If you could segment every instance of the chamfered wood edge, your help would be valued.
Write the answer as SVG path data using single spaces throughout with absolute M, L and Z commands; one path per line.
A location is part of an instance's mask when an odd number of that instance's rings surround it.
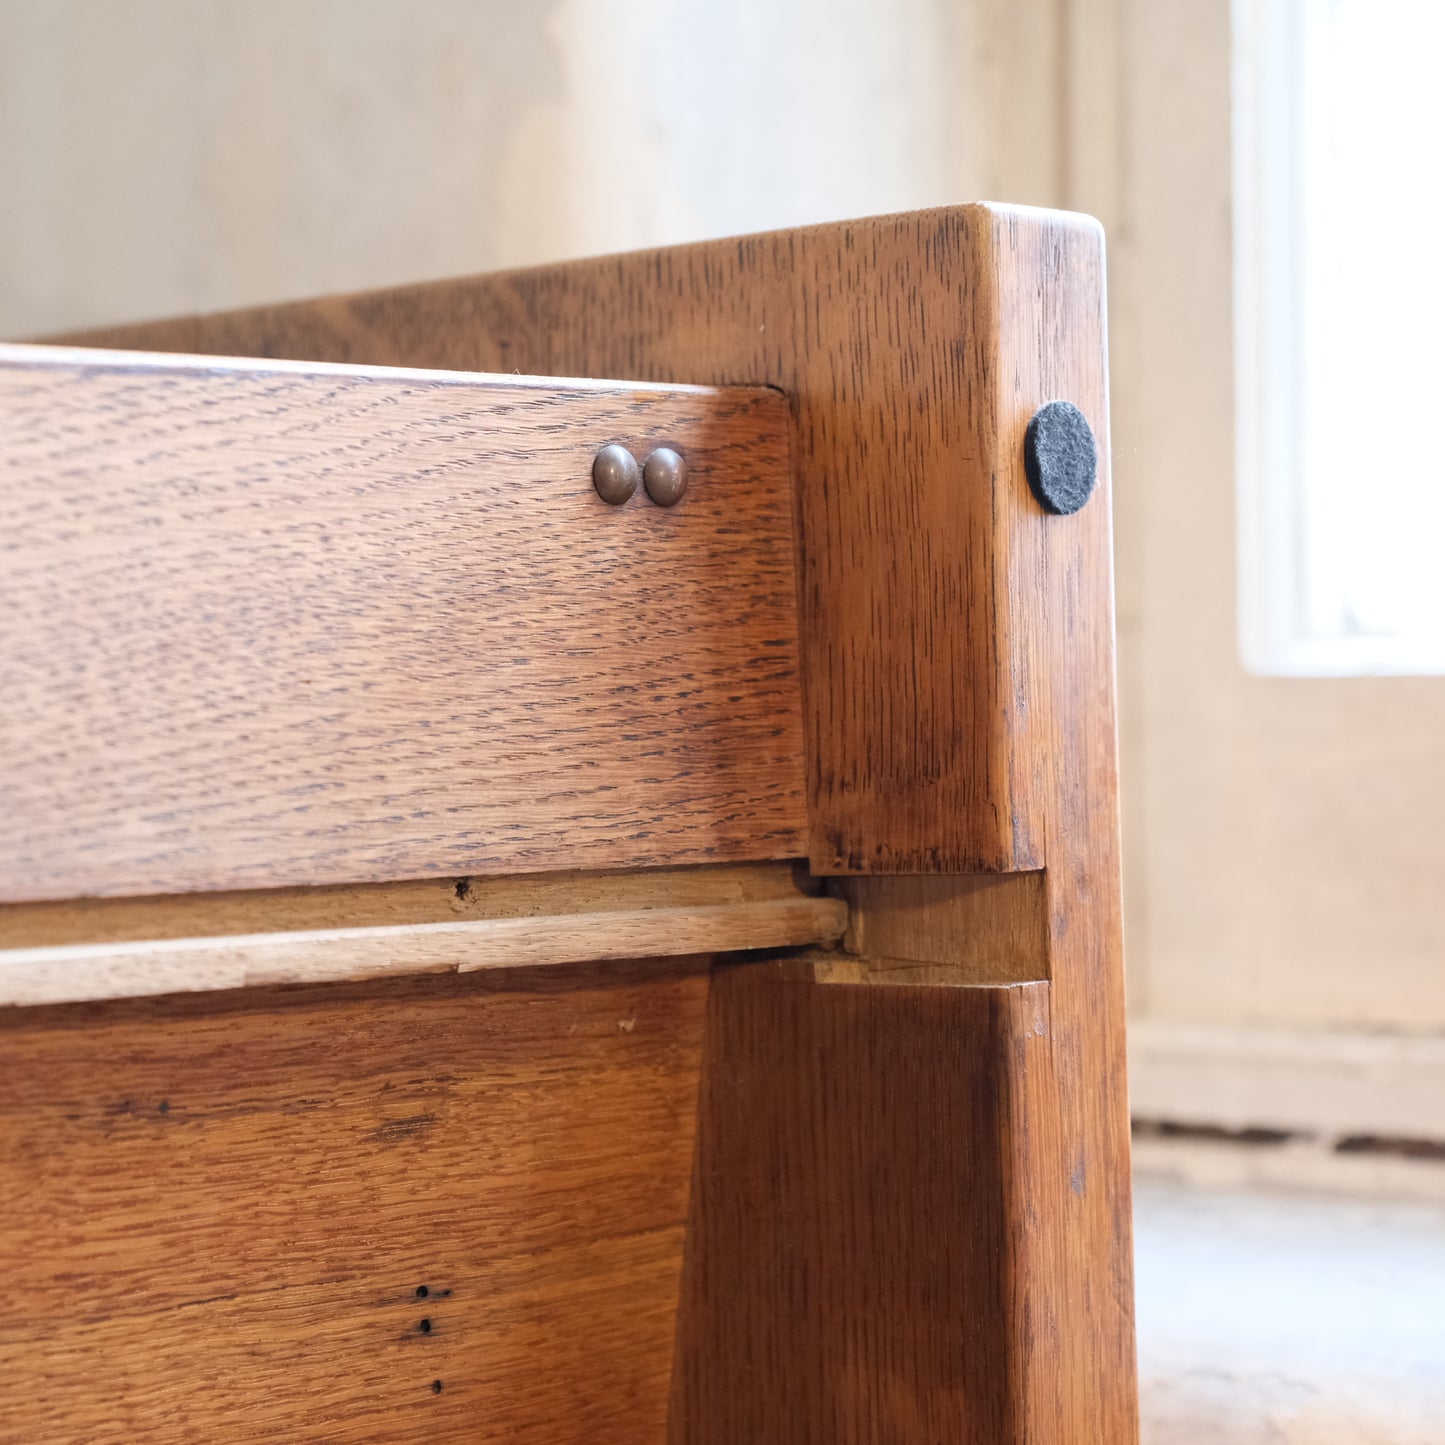
M 1024 1439 L 1135 1442 L 1137 1438 L 1128 1117 L 1125 1066 L 1104 257 L 1103 229 L 1090 218 L 1004 208 L 993 215 L 990 242 L 999 313 L 998 430 L 1004 455 L 1012 459 L 1008 586 L 1017 627 L 1009 640 L 1036 683 L 1025 723 L 1030 786 L 1041 802 L 1051 984 L 1043 1029 L 1024 1038 L 1010 1082 L 1011 1190 L 1017 1209 L 1013 1231 L 1019 1345 L 1014 1358 Z M 1024 430 L 1038 405 L 1053 398 L 1073 401 L 1089 419 L 1099 444 L 1099 483 L 1092 500 L 1072 516 L 1049 516 L 1031 499 L 1022 465 Z
M 769 387 L 723 387 L 676 382 L 638 382 L 620 378 L 565 377 L 404 366 L 371 365 L 248 355 L 224 356 L 206 352 L 191 353 L 69 344 L 63 341 L 0 342 L 0 367 L 16 369 L 49 366 L 144 373 L 206 371 L 274 376 L 326 376 L 346 380 L 377 380 L 543 392 L 576 392 L 585 395 L 613 392 L 637 397 L 638 393 L 706 397 L 722 392 L 772 391 Z

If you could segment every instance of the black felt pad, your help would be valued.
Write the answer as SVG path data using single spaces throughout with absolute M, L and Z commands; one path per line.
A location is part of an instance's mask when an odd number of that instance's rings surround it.
M 1097 480 L 1098 458 L 1096 442 L 1088 421 L 1077 407 L 1066 401 L 1050 401 L 1037 411 L 1028 424 L 1025 439 L 1025 467 L 1031 490 L 1045 510 L 1055 514 L 1070 514 L 1079 510 L 1092 494 Z

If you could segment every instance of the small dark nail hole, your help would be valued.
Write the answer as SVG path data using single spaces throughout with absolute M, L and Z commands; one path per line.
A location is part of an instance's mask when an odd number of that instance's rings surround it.
M 159 1105 L 159 1111 L 162 1115 L 168 1113 L 170 1106 L 168 1101 L 162 1100 Z
M 429 1318 L 423 1318 L 419 1324 L 419 1329 L 424 1333 L 430 1333 L 432 1326 L 431 1322 Z
M 440 1393 L 443 1389 L 443 1382 L 438 1379 L 432 1382 L 431 1387 L 433 1393 Z
M 417 1298 L 426 1298 L 430 1292 L 426 1285 L 419 1285 L 415 1292 Z
M 456 880 L 455 885 L 455 895 L 458 900 L 464 901 L 470 896 L 472 888 L 472 882 L 470 877 L 463 877 Z

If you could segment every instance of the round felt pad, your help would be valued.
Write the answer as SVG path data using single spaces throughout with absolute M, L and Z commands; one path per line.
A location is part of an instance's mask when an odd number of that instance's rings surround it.
M 1070 514 L 1079 510 L 1091 496 L 1097 481 L 1098 455 L 1094 435 L 1087 419 L 1077 407 L 1066 401 L 1051 401 L 1042 406 L 1029 421 L 1025 437 L 1025 467 L 1031 489 L 1044 510 L 1056 514 Z

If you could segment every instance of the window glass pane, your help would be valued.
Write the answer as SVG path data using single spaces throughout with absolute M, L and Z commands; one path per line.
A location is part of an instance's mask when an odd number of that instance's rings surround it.
M 1254 315 L 1241 308 L 1242 344 L 1255 347 L 1240 411 L 1254 411 L 1252 456 L 1240 456 L 1255 489 L 1284 496 L 1241 498 L 1259 532 L 1243 561 L 1267 573 L 1244 587 L 1245 604 L 1274 615 L 1244 622 L 1249 659 L 1268 672 L 1445 671 L 1445 211 L 1445 88 L 1439 69 L 1445 50 L 1445 4 L 1438 0 L 1251 0 L 1241 39 L 1256 52 L 1240 73 L 1240 123 L 1251 132 L 1241 138 L 1242 217 L 1261 235 L 1239 235 L 1241 264 L 1259 273 L 1242 284 Z

